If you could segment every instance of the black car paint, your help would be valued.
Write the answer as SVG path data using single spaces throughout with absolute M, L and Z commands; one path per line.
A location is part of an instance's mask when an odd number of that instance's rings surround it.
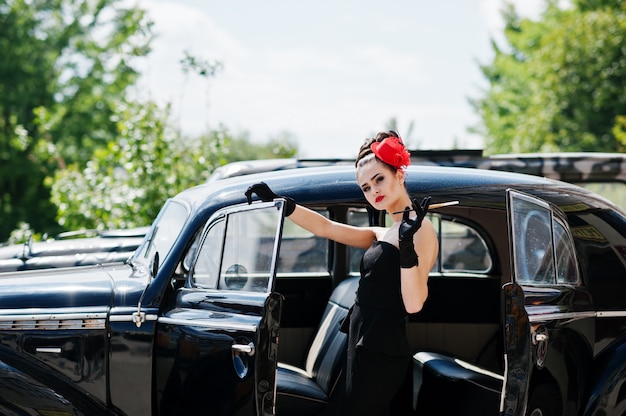
M 220 389 L 229 385 L 209 376 L 232 362 L 231 352 L 205 344 L 202 362 L 193 361 L 193 355 L 182 355 L 182 341 L 202 327 L 169 327 L 166 319 L 157 323 L 158 317 L 173 319 L 184 312 L 201 321 L 230 310 L 240 311 L 245 304 L 251 316 L 238 315 L 240 325 L 252 324 L 265 303 L 263 296 L 241 295 L 208 300 L 187 287 L 173 293 L 171 282 L 174 271 L 198 231 L 215 211 L 223 207 L 246 203 L 243 193 L 250 184 L 263 179 L 278 193 L 291 196 L 302 204 L 344 203 L 366 207 L 352 168 L 333 167 L 238 178 L 205 185 L 184 192 L 175 198 L 189 208 L 189 218 L 169 254 L 162 259 L 155 277 L 150 275 L 148 266 L 115 265 L 0 274 L 0 318 L 14 313 L 34 315 L 46 309 L 81 308 L 85 319 L 106 317 L 104 327 L 89 331 L 77 330 L 57 332 L 43 329 L 30 332 L 0 329 L 0 360 L 4 363 L 2 381 L 23 378 L 45 398 L 58 397 L 68 414 L 173 414 L 182 403 L 190 413 L 206 411 L 207 390 L 224 399 Z M 608 316 L 595 323 L 591 300 L 605 313 L 626 309 L 613 282 L 626 280 L 624 276 L 607 276 L 606 282 L 592 280 L 601 265 L 621 263 L 607 239 L 590 240 L 574 235 L 579 252 L 593 252 L 592 260 L 580 265 L 584 285 L 567 288 L 536 288 L 511 284 L 504 288 L 516 293 L 516 305 L 501 318 L 505 328 L 506 352 L 519 357 L 508 362 L 509 380 L 518 383 L 518 390 L 508 390 L 506 398 L 508 414 L 520 414 L 534 386 L 554 381 L 561 387 L 563 408 L 590 415 L 601 409 L 610 411 L 624 406 L 624 401 L 616 401 L 612 406 L 603 396 L 623 374 L 624 369 L 599 369 L 601 363 L 614 364 L 625 354 L 621 340 L 626 328 L 624 316 Z M 577 187 L 540 178 L 475 170 L 427 167 L 409 169 L 407 185 L 410 194 L 433 195 L 433 203 L 456 199 L 461 201 L 460 210 L 489 207 L 494 211 L 494 227 L 506 226 L 506 199 L 503 190 L 513 187 L 548 201 L 564 213 L 572 224 L 587 223 L 582 217 L 592 218 L 600 236 L 610 232 L 609 225 L 616 227 L 622 238 L 626 235 L 626 219 L 617 208 Z M 82 347 L 80 370 L 67 372 L 68 357 L 52 362 L 42 353 L 32 353 L 37 345 L 67 348 Z M 511 281 L 508 246 L 496 248 L 500 266 L 491 272 L 500 276 L 500 285 Z M 435 312 L 442 306 L 430 302 L 412 321 L 448 318 Z M 531 339 L 532 328 L 545 326 L 551 338 L 543 351 L 544 341 Z M 447 290 L 446 282 L 432 278 L 433 297 Z M 460 296 L 455 307 L 458 312 L 471 307 L 472 298 Z M 473 319 L 493 321 L 496 313 L 491 308 L 481 315 L 467 314 Z M 224 401 L 224 413 L 254 414 L 254 408 L 234 410 Z M 0 409 L 8 409 L 8 389 L 0 389 Z M 145 313 L 146 320 L 139 326 L 128 318 L 134 312 Z M 528 316 L 518 310 L 530 301 L 535 307 Z M 591 203 L 572 209 L 572 197 Z M 21 402 L 22 409 L 41 409 L 40 404 Z M 566 310 L 569 315 L 555 319 L 550 312 Z M 494 281 L 483 280 L 490 290 L 498 289 Z M 239 393 L 253 395 L 254 388 L 248 384 L 248 390 Z M 590 386 L 589 379 L 599 384 Z

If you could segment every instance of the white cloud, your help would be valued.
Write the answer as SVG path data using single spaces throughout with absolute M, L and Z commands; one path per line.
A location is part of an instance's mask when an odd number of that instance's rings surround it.
M 141 92 L 162 103 L 171 102 L 175 118 L 186 133 L 197 134 L 222 124 L 235 131 L 248 131 L 253 139 L 262 140 L 286 130 L 296 135 L 303 157 L 351 157 L 363 138 L 380 130 L 391 117 L 396 118 L 406 131 L 410 122 L 415 122 L 414 137 L 422 148 L 447 148 L 456 140 L 469 147 L 481 147 L 481 139 L 466 133 L 466 127 L 476 123 L 476 117 L 467 102 L 467 95 L 475 92 L 480 76 L 475 59 L 485 60 L 485 51 L 489 51 L 488 36 L 502 31 L 502 21 L 499 11 L 503 0 L 476 0 L 454 4 L 465 18 L 451 18 L 445 6 L 410 1 L 391 0 L 395 6 L 370 9 L 358 3 L 343 4 L 330 16 L 331 3 L 299 8 L 290 2 L 284 7 L 264 8 L 243 0 L 235 6 L 186 0 L 142 0 L 154 20 L 157 37 L 142 82 Z M 193 74 L 183 75 L 179 62 L 185 50 L 202 59 L 222 61 L 224 68 L 213 78 L 208 80 Z M 521 13 L 531 16 L 538 15 L 544 0 L 516 0 Z M 254 21 L 233 13 L 236 7 L 243 9 L 247 5 L 255 10 Z M 280 16 L 285 7 L 292 14 Z M 329 17 L 337 18 L 327 23 Z

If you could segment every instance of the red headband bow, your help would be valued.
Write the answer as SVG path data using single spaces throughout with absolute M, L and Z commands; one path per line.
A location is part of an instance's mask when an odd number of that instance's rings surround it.
M 382 161 L 398 169 L 405 168 L 410 165 L 410 155 L 400 138 L 394 136 L 390 136 L 379 142 L 372 143 L 371 148 L 376 157 Z

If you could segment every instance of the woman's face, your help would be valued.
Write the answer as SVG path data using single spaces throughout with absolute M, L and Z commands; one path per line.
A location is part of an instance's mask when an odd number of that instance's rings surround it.
M 363 192 L 368 202 L 377 210 L 395 210 L 397 205 L 406 203 L 401 197 L 407 193 L 404 186 L 404 171 L 399 169 L 395 172 L 383 163 L 374 158 L 370 162 L 358 167 L 356 173 L 357 181 Z

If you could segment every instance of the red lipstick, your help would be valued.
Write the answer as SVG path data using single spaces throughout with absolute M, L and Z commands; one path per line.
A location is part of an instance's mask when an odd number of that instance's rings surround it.
M 381 202 L 384 198 L 384 196 L 377 196 L 375 200 L 376 204 L 377 203 Z

